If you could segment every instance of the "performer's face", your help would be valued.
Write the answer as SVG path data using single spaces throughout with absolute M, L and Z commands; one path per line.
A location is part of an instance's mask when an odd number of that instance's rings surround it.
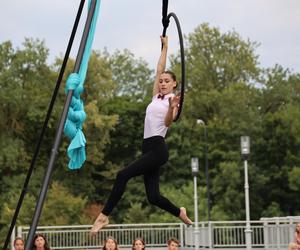
M 167 73 L 162 73 L 159 80 L 159 85 L 160 93 L 165 95 L 171 93 L 172 93 L 173 89 L 176 88 L 177 83 L 174 80 L 171 75 Z

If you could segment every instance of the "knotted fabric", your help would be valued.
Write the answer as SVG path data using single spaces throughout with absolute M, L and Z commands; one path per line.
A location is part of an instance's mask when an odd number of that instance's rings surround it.
M 86 114 L 84 110 L 84 104 L 80 96 L 84 89 L 84 83 L 86 76 L 88 65 L 89 58 L 90 56 L 96 25 L 100 4 L 100 0 L 96 0 L 96 4 L 94 13 L 93 18 L 91 24 L 89 33 L 84 51 L 83 57 L 80 65 L 80 69 L 78 73 L 73 73 L 69 75 L 67 80 L 65 92 L 67 94 L 69 90 L 73 90 L 73 94 L 68 113 L 67 119 L 65 124 L 64 131 L 65 135 L 71 140 L 71 142 L 67 150 L 67 154 L 70 160 L 68 166 L 71 169 L 76 169 L 81 168 L 86 159 L 85 147 L 86 141 L 85 137 L 82 130 L 84 120 L 86 119 Z M 91 0 L 90 0 L 88 8 L 90 8 L 91 4 Z

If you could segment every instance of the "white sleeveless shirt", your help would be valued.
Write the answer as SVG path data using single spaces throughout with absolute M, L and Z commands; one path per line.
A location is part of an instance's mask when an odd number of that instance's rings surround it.
M 167 133 L 168 127 L 165 126 L 165 118 L 168 111 L 169 105 L 169 98 L 175 96 L 173 95 L 175 94 L 172 93 L 165 95 L 163 99 L 159 98 L 158 97 L 159 93 L 154 96 L 153 95 L 152 101 L 148 106 L 146 110 L 146 114 L 144 124 L 144 139 L 154 136 L 160 136 L 165 137 L 166 133 Z

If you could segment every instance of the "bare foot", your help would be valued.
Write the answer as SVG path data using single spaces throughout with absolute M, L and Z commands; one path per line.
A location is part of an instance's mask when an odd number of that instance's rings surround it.
M 90 232 L 91 236 L 95 236 L 99 230 L 100 230 L 105 227 L 105 226 L 109 224 L 109 220 L 107 216 L 102 213 L 101 212 L 95 221 L 92 228 Z
M 188 225 L 191 225 L 192 223 L 192 222 L 188 217 L 186 213 L 186 209 L 183 207 L 180 208 L 180 213 L 179 217 L 182 221 L 183 222 Z

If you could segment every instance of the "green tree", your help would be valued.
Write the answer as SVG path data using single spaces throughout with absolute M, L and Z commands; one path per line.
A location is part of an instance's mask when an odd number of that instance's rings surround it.
M 116 88 L 114 94 L 117 96 L 128 96 L 137 98 L 141 99 L 145 98 L 146 94 L 151 93 L 153 80 L 151 76 L 153 72 L 149 69 L 148 65 L 145 61 L 140 58 L 136 59 L 132 52 L 126 49 L 123 51 L 115 51 L 112 55 L 105 51 L 104 54 L 108 68 L 112 71 L 112 78 L 117 87 Z
M 249 162 L 250 203 L 252 220 L 263 216 L 284 215 L 294 215 L 299 212 L 298 185 L 300 158 L 299 82 L 300 76 L 278 65 L 268 69 L 261 68 L 255 50 L 259 44 L 241 38 L 235 31 L 224 32 L 203 23 L 187 36 L 186 46 L 187 80 L 184 109 L 180 120 L 170 128 L 166 140 L 169 147 L 169 161 L 161 169 L 161 192 L 180 206 L 186 206 L 191 217 L 193 213 L 193 190 L 191 181 L 190 158 L 194 156 L 199 157 L 200 163 L 199 183 L 200 203 L 200 218 L 207 218 L 204 164 L 205 160 L 204 147 L 208 146 L 208 156 L 212 213 L 213 220 L 240 219 L 245 218 L 242 162 L 240 158 L 240 135 L 251 136 L 251 156 Z M 56 217 L 48 208 L 42 212 L 46 222 L 57 223 L 79 223 L 92 216 L 91 208 L 97 210 L 103 205 L 112 186 L 116 172 L 126 166 L 140 155 L 145 109 L 151 98 L 151 89 L 153 82 L 153 72 L 143 60 L 135 58 L 132 52 L 125 50 L 110 54 L 106 51 L 92 53 L 83 96 L 87 115 L 83 128 L 87 139 L 87 160 L 82 170 L 68 171 L 66 152 L 69 141 L 63 137 L 52 180 L 74 204 L 70 211 L 66 202 L 62 202 L 60 209 L 65 212 L 80 211 L 86 206 L 83 218 L 74 215 L 74 219 Z M 27 171 L 44 118 L 62 59 L 58 58 L 53 65 L 46 65 L 48 51 L 40 40 L 26 39 L 22 48 L 14 49 L 10 42 L 0 43 L 0 113 L 3 117 L 0 121 L 0 211 L 4 216 L 1 220 L 0 230 L 4 232 L 16 199 Z M 146 199 L 142 176 L 129 182 L 124 196 L 112 214 L 111 222 L 170 222 L 177 219 L 149 205 Z M 39 190 L 65 97 L 63 86 L 57 100 L 28 192 L 27 211 L 29 218 Z M 180 77 L 180 62 L 178 53 L 170 57 L 171 69 Z M 203 127 L 196 124 L 197 117 L 205 121 L 208 138 L 204 142 Z M 55 201 L 49 190 L 47 207 L 56 206 Z M 66 77 L 74 68 L 74 59 L 68 61 Z
M 91 219 L 84 213 L 84 209 L 86 205 L 87 201 L 85 198 L 79 196 L 75 196 L 65 187 L 61 183 L 53 182 L 50 188 L 45 201 L 39 223 L 40 226 L 58 225 L 79 224 L 77 223 L 87 224 L 91 222 Z M 12 217 L 14 213 L 15 204 L 18 197 L 17 193 L 13 192 L 10 192 L 10 196 L 8 200 L 4 202 L 0 220 L 2 224 L 7 225 L 0 231 L 2 238 L 3 238 L 7 232 L 9 223 L 7 223 Z M 35 209 L 36 199 L 37 197 L 31 195 L 27 195 L 26 197 L 18 218 L 17 225 L 30 225 L 33 215 Z
M 43 99 L 49 92 L 50 81 L 53 76 L 46 62 L 48 51 L 44 46 L 44 43 L 38 40 L 26 39 L 22 48 L 13 49 L 11 42 L 5 42 L 0 45 L 0 105 L 1 122 L 0 123 L 0 134 L 2 149 L 0 153 L 1 157 L 0 162 L 0 195 L 2 202 L 0 202 L 0 212 L 4 203 L 9 197 L 8 195 L 10 190 L 15 189 L 15 181 L 27 171 L 32 151 L 33 151 L 32 142 L 36 140 L 36 132 L 40 125 L 40 121 L 43 111 L 43 106 L 47 102 Z M 30 97 L 35 96 L 35 98 Z

